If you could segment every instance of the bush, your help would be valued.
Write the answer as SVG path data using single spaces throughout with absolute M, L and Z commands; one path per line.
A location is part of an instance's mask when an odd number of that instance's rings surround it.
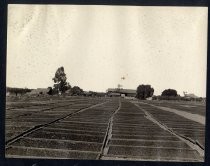
M 162 96 L 178 96 L 177 93 L 177 91 L 173 89 L 167 89 L 163 91 L 161 95 Z
M 71 89 L 71 95 L 76 96 L 80 96 L 84 94 L 84 93 L 83 89 L 79 88 L 81 87 L 75 86 Z

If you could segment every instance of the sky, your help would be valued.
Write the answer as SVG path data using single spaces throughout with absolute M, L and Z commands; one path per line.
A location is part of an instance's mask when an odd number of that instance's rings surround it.
M 179 94 L 183 96 L 183 91 L 195 94 L 202 97 L 206 97 L 207 51 L 207 23 L 208 7 L 153 7 L 129 6 L 63 5 L 18 5 L 10 4 L 8 8 L 7 57 L 7 76 L 6 83 L 8 87 L 33 88 L 46 88 L 53 85 L 52 79 L 58 67 L 63 66 L 67 76 L 67 80 L 71 86 L 78 86 L 85 90 L 89 90 L 105 92 L 109 88 L 116 88 L 119 83 L 125 88 L 130 89 L 136 89 L 139 84 L 150 84 L 154 89 L 154 95 L 160 95 L 162 91 L 169 88 L 176 89 Z

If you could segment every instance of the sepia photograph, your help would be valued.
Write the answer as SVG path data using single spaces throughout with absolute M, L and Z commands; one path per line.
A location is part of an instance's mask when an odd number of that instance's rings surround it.
M 44 5 L 8 4 L 7 27 L 6 100 L 5 121 L 5 158 L 12 158 L 101 160 L 157 161 L 177 162 L 204 162 L 205 156 L 206 95 L 207 78 L 207 43 L 208 7 L 144 6 L 85 5 Z

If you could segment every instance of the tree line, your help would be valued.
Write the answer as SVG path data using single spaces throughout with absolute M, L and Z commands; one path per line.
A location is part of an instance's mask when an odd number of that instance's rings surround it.
M 154 88 L 151 87 L 151 85 L 147 85 L 141 84 L 143 85 L 139 85 L 137 88 L 137 91 L 136 98 L 143 100 L 147 99 L 145 98 L 153 97 L 154 92 Z M 161 93 L 162 98 L 163 97 L 175 97 L 180 96 L 177 93 L 177 91 L 173 89 L 167 89 L 165 90 Z
M 6 90 L 9 94 L 10 93 L 15 94 L 16 97 L 18 94 L 22 95 L 28 92 L 31 92 L 32 90 L 33 89 L 23 88 L 17 88 L 7 87 Z
M 56 71 L 54 76 L 52 79 L 54 83 L 53 87 L 48 87 L 49 91 L 48 92 L 49 95 L 61 94 L 65 94 L 68 93 L 69 95 L 76 96 L 96 96 L 100 97 L 105 96 L 106 93 L 102 93 L 91 91 L 87 92 L 83 91 L 83 89 L 78 86 L 73 86 L 72 88 L 69 82 L 67 82 L 67 78 L 64 69 L 64 67 L 59 67 Z M 146 85 L 142 84 L 138 86 L 136 92 L 136 98 L 141 99 L 139 100 L 144 100 L 151 97 L 154 99 L 179 100 L 184 98 L 180 96 L 175 89 L 166 89 L 162 92 L 160 96 L 153 96 L 154 92 L 154 88 L 151 85 L 147 84 Z M 16 95 L 21 94 L 21 95 L 32 91 L 32 89 L 22 88 L 9 88 L 8 86 L 7 91 L 7 92 L 12 93 Z
M 85 95 L 84 90 L 77 86 L 71 87 L 71 86 L 68 81 L 67 83 L 67 78 L 64 69 L 64 67 L 59 67 L 55 73 L 55 76 L 51 79 L 54 81 L 54 85 L 52 89 L 51 87 L 50 93 L 51 95 L 56 94 L 62 94 L 66 92 L 67 90 L 72 95 Z M 154 88 L 150 85 L 146 85 L 142 84 L 137 87 L 136 96 L 136 98 L 143 100 L 147 98 L 152 97 L 154 93 Z M 178 96 L 177 91 L 173 89 L 167 89 L 162 92 L 161 96 L 170 96 L 174 97 Z M 86 95 L 91 95 L 97 96 L 98 94 L 97 92 L 93 92 L 91 91 L 87 94 L 86 92 Z M 102 95 L 104 95 L 103 93 Z
M 72 88 L 69 82 L 67 82 L 67 78 L 64 69 L 64 67 L 61 67 L 56 70 L 55 75 L 52 79 L 54 82 L 54 83 L 53 87 L 49 87 L 49 89 L 50 89 L 48 94 L 50 95 L 61 94 L 65 94 L 67 92 L 69 95 L 74 96 L 96 96 L 98 97 L 105 96 L 105 93 L 100 92 L 96 92 L 92 91 L 86 92 L 81 88 L 78 86 L 73 86 Z
M 153 96 L 154 92 L 154 88 L 151 87 L 151 85 L 147 85 L 141 84 L 143 85 L 139 85 L 137 88 L 137 91 L 136 98 L 143 100 L 144 100 L 150 97 L 153 97 L 153 99 L 165 99 L 174 98 L 174 99 L 178 97 L 180 97 L 180 95 L 178 95 L 176 90 L 172 89 L 165 89 L 161 94 L 161 96 Z
M 205 98 L 199 97 L 201 98 L 190 98 L 190 97 L 188 98 L 180 96 L 175 89 L 166 89 L 160 94 L 162 95 L 156 96 L 153 95 L 154 91 L 154 88 L 151 87 L 151 85 L 146 85 L 142 84 L 137 87 L 137 91 L 136 98 L 143 100 L 148 99 L 146 98 L 152 97 L 152 100 L 183 100 L 188 101 L 192 100 L 201 101 Z

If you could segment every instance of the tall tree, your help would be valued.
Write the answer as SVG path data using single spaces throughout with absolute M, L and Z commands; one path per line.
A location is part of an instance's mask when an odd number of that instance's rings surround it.
M 58 68 L 53 79 L 53 80 L 55 84 L 54 83 L 54 88 L 57 93 L 63 93 L 70 88 L 70 87 L 69 83 L 66 82 L 67 78 L 65 73 L 64 71 L 64 67 L 59 67 L 61 68 Z
M 139 85 L 137 88 L 137 91 L 136 98 L 143 100 L 144 100 L 149 97 L 153 97 L 152 96 L 154 92 L 154 89 L 150 86 L 152 85 L 147 85 L 141 84 L 143 85 Z

